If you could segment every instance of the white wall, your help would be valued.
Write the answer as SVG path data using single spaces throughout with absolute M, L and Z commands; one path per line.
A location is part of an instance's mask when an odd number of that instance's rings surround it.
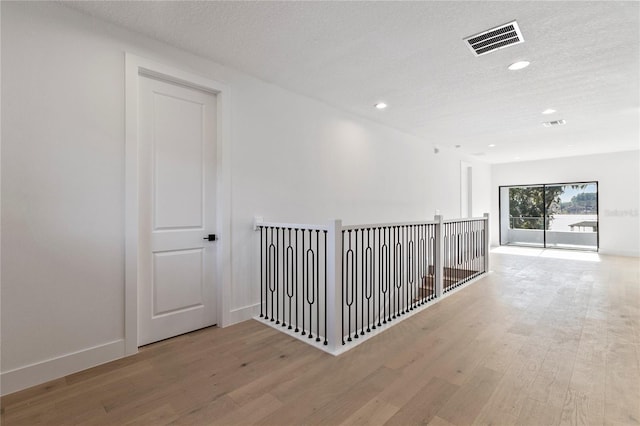
M 255 214 L 266 220 L 321 223 L 337 217 L 347 223 L 431 219 L 437 208 L 446 217 L 457 217 L 460 207 L 460 157 L 443 149 L 436 157 L 430 141 L 425 141 L 351 115 L 174 48 L 96 21 L 58 4 L 21 2 L 1 4 L 2 10 L 2 339 L 3 393 L 122 356 L 124 331 L 124 51 L 223 82 L 231 87 L 232 235 L 232 293 L 229 307 L 246 319 L 259 299 L 257 284 L 256 234 L 250 229 Z M 489 208 L 490 167 L 467 159 L 473 166 L 474 185 L 473 204 L 475 216 Z
M 639 216 L 640 204 L 640 151 L 625 152 L 564 158 L 549 160 L 492 165 L 492 202 L 492 245 L 498 245 L 498 187 L 502 185 L 514 185 L 579 182 L 584 181 L 598 181 L 599 201 L 599 237 L 601 253 L 630 256 L 640 256 L 640 220 Z

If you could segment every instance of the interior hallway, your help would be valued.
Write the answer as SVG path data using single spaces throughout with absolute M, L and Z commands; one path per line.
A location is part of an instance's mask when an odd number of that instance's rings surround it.
M 2 425 L 71 424 L 199 424 L 389 424 L 406 425 L 424 423 L 435 425 L 504 424 L 543 425 L 568 424 L 639 424 L 640 420 L 640 259 L 615 257 L 589 253 L 501 247 L 492 253 L 491 274 L 339 357 L 332 357 L 252 320 L 223 329 L 206 329 L 142 348 L 139 354 L 19 392 L 2 398 Z

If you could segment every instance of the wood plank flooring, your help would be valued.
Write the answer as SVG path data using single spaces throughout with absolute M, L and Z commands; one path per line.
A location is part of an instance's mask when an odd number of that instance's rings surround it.
M 1 398 L 3 425 L 249 425 L 351 425 L 374 424 L 403 425 L 423 424 L 436 425 L 640 425 L 640 259 L 560 251 L 561 258 L 548 257 L 555 252 L 525 249 L 510 249 L 511 253 L 492 253 L 492 274 L 340 356 L 332 357 L 253 320 L 224 329 L 210 328 L 144 347 L 138 354 Z

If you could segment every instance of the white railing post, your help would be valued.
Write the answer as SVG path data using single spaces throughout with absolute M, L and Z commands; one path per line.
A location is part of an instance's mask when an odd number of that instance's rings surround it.
M 326 330 L 329 349 L 333 352 L 342 346 L 342 220 L 332 220 L 328 226 L 327 255 L 327 330 Z
M 489 260 L 490 240 L 491 236 L 489 231 L 490 231 L 490 213 L 484 213 L 485 225 L 485 240 L 484 253 L 485 251 L 484 262 L 485 272 L 488 274 L 490 265 Z
M 436 298 L 440 298 L 443 293 L 444 265 L 443 266 L 444 256 L 444 238 L 443 219 L 442 215 L 435 215 L 434 219 L 436 223 L 435 230 L 435 241 L 436 245 L 435 252 L 435 263 L 434 268 L 435 278 L 435 288 Z

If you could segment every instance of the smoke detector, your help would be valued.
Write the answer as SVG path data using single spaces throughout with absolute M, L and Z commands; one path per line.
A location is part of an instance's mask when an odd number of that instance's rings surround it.
M 515 20 L 506 24 L 495 27 L 465 38 L 463 39 L 475 55 L 480 56 L 507 47 L 524 42 L 522 34 L 516 21 Z
M 560 119 L 560 120 L 551 121 L 547 122 L 542 122 L 543 126 L 548 127 L 557 126 L 566 124 L 566 122 L 564 119 Z

